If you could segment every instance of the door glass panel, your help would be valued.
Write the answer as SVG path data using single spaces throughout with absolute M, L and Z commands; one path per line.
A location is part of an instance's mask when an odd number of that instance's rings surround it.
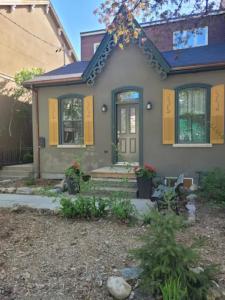
M 121 108 L 121 133 L 123 134 L 127 132 L 126 125 L 126 108 Z
M 129 101 L 133 102 L 132 101 L 136 102 L 138 101 L 140 96 L 139 97 L 139 92 L 135 91 L 131 91 L 133 90 L 130 91 L 122 92 L 117 95 L 117 102 L 121 103 L 126 102 L 131 102 Z
M 136 111 L 135 107 L 131 107 L 133 108 L 130 108 L 130 133 L 135 134 L 136 132 Z

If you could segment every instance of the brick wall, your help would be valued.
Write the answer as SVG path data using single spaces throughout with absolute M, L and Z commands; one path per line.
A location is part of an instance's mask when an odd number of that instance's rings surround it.
M 173 49 L 173 32 L 180 30 L 186 30 L 195 28 L 208 26 L 208 43 L 212 44 L 225 42 L 225 14 L 219 15 L 202 18 L 195 18 L 187 20 L 170 23 L 155 25 L 143 28 L 145 31 L 149 38 L 153 41 L 160 51 L 168 51 Z M 90 60 L 94 53 L 94 43 L 102 42 L 101 41 L 104 35 L 98 33 L 95 35 L 85 36 L 81 36 L 81 60 Z

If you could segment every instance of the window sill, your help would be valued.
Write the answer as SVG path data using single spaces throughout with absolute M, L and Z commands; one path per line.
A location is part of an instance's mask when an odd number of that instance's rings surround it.
M 211 148 L 212 146 L 212 144 L 173 144 L 173 147 L 178 148 Z
M 86 145 L 68 145 L 64 144 L 66 145 L 57 145 L 57 148 L 61 148 L 65 149 L 68 148 L 73 149 L 86 148 Z

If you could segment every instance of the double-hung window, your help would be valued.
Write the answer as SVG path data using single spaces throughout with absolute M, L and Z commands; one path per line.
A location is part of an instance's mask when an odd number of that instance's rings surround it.
M 83 124 L 83 98 L 82 96 L 74 95 L 68 95 L 70 96 L 65 96 L 60 98 L 60 109 L 61 129 L 60 140 L 61 144 L 81 145 L 84 143 Z
M 177 113 L 176 112 L 177 118 L 176 122 L 177 134 L 177 144 L 204 144 L 209 143 L 209 132 L 210 128 L 209 111 L 209 91 L 208 87 L 195 86 L 197 87 L 193 87 L 181 88 L 177 90 L 177 103 L 176 107 Z

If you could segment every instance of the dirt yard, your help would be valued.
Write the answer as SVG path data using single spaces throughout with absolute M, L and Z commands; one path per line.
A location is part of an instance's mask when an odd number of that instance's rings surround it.
M 35 299 L 62 300 L 66 299 L 99 300 L 113 299 L 108 295 L 105 285 L 108 276 L 118 274 L 118 270 L 126 266 L 132 266 L 134 263 L 128 255 L 128 250 L 138 245 L 137 237 L 147 229 L 139 226 L 132 227 L 105 220 L 87 222 L 83 221 L 69 221 L 53 215 L 41 215 L 36 212 L 24 211 L 17 213 L 1 209 L 0 214 L 0 299 Z M 201 205 L 198 216 L 198 222 L 193 226 L 188 228 L 184 235 L 178 238 L 189 243 L 194 237 L 204 236 L 205 245 L 201 250 L 202 257 L 207 262 L 213 262 L 219 264 L 221 269 L 218 279 L 220 284 L 225 285 L 225 260 L 224 256 L 225 242 L 225 224 L 224 220 L 225 212 L 214 208 L 207 208 Z

